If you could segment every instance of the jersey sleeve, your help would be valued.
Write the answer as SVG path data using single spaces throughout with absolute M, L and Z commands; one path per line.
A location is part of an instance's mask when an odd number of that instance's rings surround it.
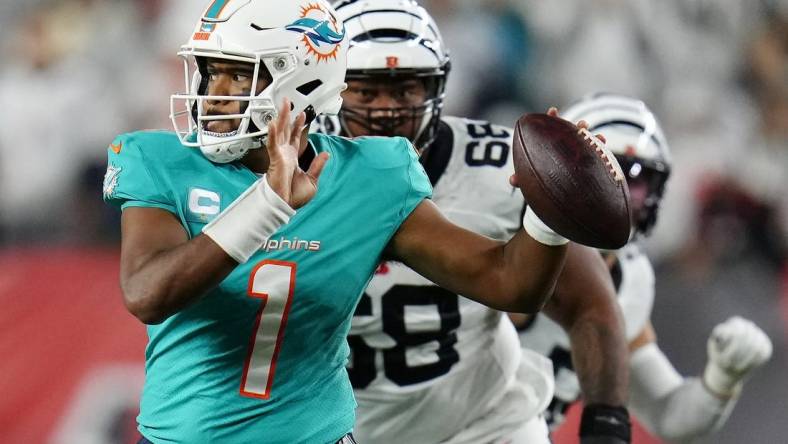
M 622 269 L 622 277 L 617 297 L 625 322 L 626 336 L 628 341 L 634 341 L 650 320 L 654 301 L 655 289 L 655 277 L 653 268 L 647 256 L 637 248 L 628 246 L 619 252 L 619 259 Z
M 432 187 L 429 179 L 412 144 L 406 138 L 399 138 L 398 143 L 407 151 L 409 159 L 407 171 L 410 187 L 402 210 L 400 216 L 404 222 L 409 215 L 423 200 L 432 196 Z
M 157 179 L 151 168 L 151 160 L 144 154 L 142 146 L 137 142 L 132 134 L 124 134 L 116 138 L 108 148 L 108 165 L 103 184 L 103 197 L 106 202 L 122 210 L 129 207 L 143 207 L 160 208 L 175 213 L 176 209 L 173 201 Z

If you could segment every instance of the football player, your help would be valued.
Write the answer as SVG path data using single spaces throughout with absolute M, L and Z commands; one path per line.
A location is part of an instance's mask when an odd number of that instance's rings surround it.
M 174 132 L 144 131 L 119 136 L 108 149 L 108 168 L 103 187 L 105 200 L 122 209 L 120 282 L 126 308 L 148 326 L 145 385 L 138 420 L 143 442 L 320 443 L 351 442 L 355 404 L 345 365 L 349 351 L 346 339 L 353 313 L 363 290 L 385 253 L 449 289 L 501 310 L 536 312 L 552 291 L 565 259 L 568 240 L 555 233 L 530 212 L 523 219 L 524 228 L 504 244 L 451 224 L 428 199 L 432 188 L 411 144 L 405 138 L 367 138 L 356 140 L 307 133 L 306 124 L 319 114 L 338 112 L 345 83 L 347 36 L 333 9 L 324 0 L 211 0 L 180 55 L 184 58 L 186 92 L 171 97 Z M 305 170 L 298 166 L 299 155 L 308 152 L 313 159 Z
M 514 327 L 503 313 L 458 296 L 458 291 L 432 283 L 400 260 L 382 262 L 356 309 L 348 341 L 352 349 L 349 372 L 359 406 L 354 434 L 361 442 L 388 443 L 412 442 L 425 443 L 549 443 L 547 425 L 540 415 L 552 396 L 552 367 L 548 361 L 527 350 L 521 352 Z M 495 239 L 507 240 L 518 231 L 524 204 L 522 195 L 505 182 L 513 169 L 511 151 L 512 129 L 485 122 L 440 115 L 450 60 L 436 25 L 427 12 L 413 1 L 379 0 L 337 2 L 337 13 L 343 18 L 349 38 L 347 88 L 340 116 L 318 118 L 317 131 L 348 136 L 377 135 L 403 135 L 415 144 L 434 190 L 432 200 L 452 222 Z M 618 420 L 624 438 L 629 432 L 625 408 L 627 349 L 610 279 L 601 256 L 593 250 L 573 245 L 555 295 L 545 309 L 560 303 L 565 293 L 585 295 L 571 316 L 594 328 L 577 329 L 577 334 L 589 335 L 589 347 L 578 366 L 585 370 L 591 412 L 588 421 Z
M 629 406 L 638 419 L 654 434 L 665 440 L 687 442 L 709 434 L 722 426 L 736 403 L 744 380 L 752 370 L 764 364 L 772 353 L 772 344 L 763 331 L 750 321 L 737 317 L 731 318 L 713 328 L 707 344 L 708 361 L 701 377 L 682 377 L 659 348 L 650 318 L 653 304 L 655 277 L 650 261 L 633 240 L 625 247 L 606 255 L 624 317 L 631 353 Z M 641 100 L 613 94 L 596 94 L 585 98 L 563 112 L 564 118 L 585 120 L 594 131 L 604 131 L 609 149 L 615 154 L 627 177 L 629 186 L 635 239 L 648 234 L 656 223 L 658 209 L 671 168 L 669 148 L 657 119 Z M 541 315 L 536 315 L 533 319 L 522 323 L 521 339 L 524 346 L 551 358 L 556 371 L 555 396 L 546 415 L 552 428 L 563 422 L 565 410 L 580 396 L 578 380 L 570 358 L 583 343 L 567 337 L 558 325 Z

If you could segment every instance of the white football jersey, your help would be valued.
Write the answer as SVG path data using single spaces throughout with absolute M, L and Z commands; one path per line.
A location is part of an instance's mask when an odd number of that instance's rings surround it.
M 520 339 L 523 347 L 537 352 L 552 360 L 555 373 L 555 395 L 544 415 L 552 429 L 563 423 L 564 416 L 570 405 L 578 400 L 581 393 L 578 379 L 572 365 L 569 338 L 560 326 L 542 314 L 537 314 L 520 332 Z M 630 342 L 638 336 L 650 318 L 653 305 L 655 277 L 653 268 L 648 258 L 635 243 L 631 243 L 616 252 L 617 262 L 610 271 L 617 291 L 617 298 L 624 318 L 627 340 Z
M 507 315 L 438 287 L 401 263 L 387 262 L 381 264 L 357 307 L 348 339 L 352 351 L 348 369 L 359 405 L 354 435 L 361 442 L 389 443 L 490 442 L 519 427 L 544 409 L 552 396 L 552 365 L 538 354 L 521 351 L 516 332 Z M 513 172 L 511 148 L 513 130 L 485 122 L 443 116 L 436 140 L 421 159 L 434 188 L 432 200 L 449 220 L 472 231 L 500 240 L 508 240 L 520 229 L 524 200 L 519 190 L 509 185 L 508 178 Z M 317 122 L 325 132 L 337 132 L 339 127 L 335 119 L 323 118 Z M 459 432 L 470 428 L 475 429 L 473 434 Z

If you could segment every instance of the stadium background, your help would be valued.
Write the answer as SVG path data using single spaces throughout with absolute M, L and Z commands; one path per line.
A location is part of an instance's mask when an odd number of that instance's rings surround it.
M 786 443 L 788 398 L 786 341 L 788 320 L 788 267 L 786 263 L 786 235 L 788 231 L 788 2 L 757 0 L 434 0 L 422 2 L 436 18 L 453 58 L 445 112 L 511 124 L 521 113 L 565 105 L 589 91 L 605 90 L 643 97 L 661 118 L 674 152 L 674 170 L 659 224 L 647 246 L 657 268 L 657 298 L 653 316 L 661 345 L 683 374 L 699 374 L 705 361 L 705 341 L 712 327 L 735 313 L 755 320 L 775 341 L 774 359 L 754 375 L 726 427 L 711 441 L 722 443 Z M 205 0 L 0 0 L 0 311 L 0 443 L 122 443 L 134 440 L 133 420 L 143 375 L 144 328 L 123 309 L 118 288 L 118 214 L 100 202 L 106 147 L 115 134 L 141 128 L 168 128 L 168 95 L 181 88 L 181 67 L 174 54 L 199 14 Z M 573 430 L 561 430 L 556 442 L 573 442 Z M 635 442 L 653 442 L 639 434 Z

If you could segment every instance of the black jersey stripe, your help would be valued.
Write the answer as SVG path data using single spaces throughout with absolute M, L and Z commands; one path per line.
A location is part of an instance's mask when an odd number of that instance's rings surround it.
M 420 159 L 423 166 L 433 187 L 434 187 L 447 168 L 453 151 L 454 137 L 451 127 L 443 121 L 440 121 L 435 141 L 425 150 Z

